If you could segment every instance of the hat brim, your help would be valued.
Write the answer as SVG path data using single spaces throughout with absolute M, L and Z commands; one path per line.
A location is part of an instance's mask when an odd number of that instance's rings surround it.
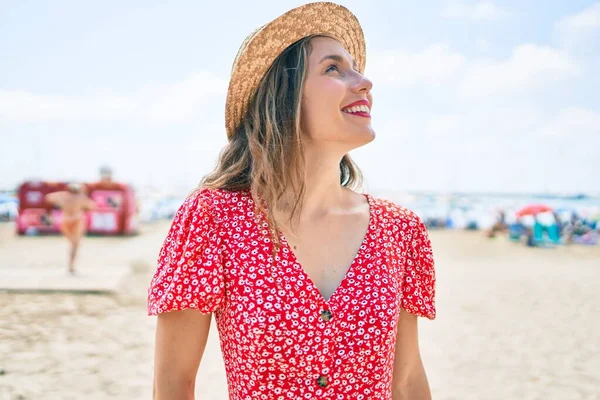
M 232 137 L 241 122 L 260 83 L 275 60 L 287 47 L 303 38 L 314 35 L 330 36 L 339 41 L 354 58 L 361 73 L 363 73 L 366 65 L 366 46 L 363 31 L 357 18 L 346 8 L 338 4 L 327 2 L 319 2 L 304 5 L 289 11 L 257 30 L 244 41 L 235 59 L 229 84 L 226 102 L 226 129 L 228 138 Z

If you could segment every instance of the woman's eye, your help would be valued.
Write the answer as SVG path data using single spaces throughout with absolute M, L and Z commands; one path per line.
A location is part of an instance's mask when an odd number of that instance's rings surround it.
M 338 71 L 338 69 L 337 65 L 333 64 L 329 66 L 328 66 L 326 70 L 326 72 L 337 71 Z

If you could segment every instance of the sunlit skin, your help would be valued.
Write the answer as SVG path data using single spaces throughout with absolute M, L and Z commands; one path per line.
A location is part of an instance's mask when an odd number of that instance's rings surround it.
M 287 238 L 292 241 L 301 242 L 300 236 L 314 237 L 316 241 L 319 237 L 312 235 L 311 231 L 320 229 L 320 225 L 328 226 L 332 230 L 338 229 L 346 233 L 346 239 L 339 242 L 339 253 L 353 254 L 357 243 L 361 240 L 368 222 L 369 211 L 367 202 L 363 195 L 341 186 L 339 165 L 342 157 L 351 151 L 374 140 L 375 133 L 371 125 L 370 111 L 373 105 L 372 82 L 359 72 L 354 58 L 338 40 L 327 37 L 313 37 L 310 42 L 310 50 L 307 58 L 304 84 L 300 108 L 300 128 L 304 146 L 305 170 L 304 182 L 305 188 L 302 211 L 298 217 L 298 224 L 293 230 L 286 224 L 290 210 L 274 210 L 275 218 L 282 222 L 281 227 Z M 370 113 L 350 114 L 344 111 L 346 107 L 357 102 L 362 102 Z M 291 190 L 286 197 L 292 203 L 296 195 Z M 336 277 L 331 284 L 335 287 Z M 330 232 L 335 238 L 337 233 Z
M 69 262 L 68 269 L 71 274 L 75 274 L 75 263 L 80 242 L 85 232 L 85 211 L 95 209 L 97 205 L 85 194 L 85 190 L 79 186 L 76 185 L 67 191 L 64 191 L 51 193 L 46 196 L 47 201 L 62 210 L 62 214 L 61 231 L 70 243 L 69 256 Z
M 305 141 L 305 148 L 308 153 L 316 152 L 322 156 L 340 159 L 345 154 L 372 141 L 375 137 L 375 133 L 371 125 L 371 118 L 360 115 L 353 115 L 341 111 L 344 107 L 361 100 L 368 102 L 368 108 L 372 109 L 373 99 L 371 92 L 373 83 L 359 72 L 355 61 L 341 43 L 334 39 L 325 37 L 316 37 L 310 40 L 312 49 L 309 55 L 301 107 L 301 127 Z
M 339 41 L 327 37 L 315 37 L 310 40 L 300 111 L 300 126 L 304 147 L 305 168 L 304 181 L 305 189 L 302 208 L 293 223 L 289 223 L 290 208 L 284 206 L 273 210 L 281 230 L 292 248 L 297 259 L 325 299 L 329 298 L 343 279 L 363 239 L 369 223 L 369 205 L 363 195 L 340 185 L 340 160 L 350 151 L 371 142 L 376 137 L 371 124 L 370 109 L 372 105 L 372 82 L 360 73 L 353 58 Z M 296 195 L 291 188 L 287 197 L 292 205 Z M 360 110 L 347 108 L 358 102 L 364 107 Z

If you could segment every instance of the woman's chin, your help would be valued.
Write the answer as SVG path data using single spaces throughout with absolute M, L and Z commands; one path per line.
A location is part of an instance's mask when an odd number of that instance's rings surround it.
M 350 151 L 356 149 L 365 145 L 371 142 L 375 139 L 376 135 L 373 129 L 365 129 L 358 132 L 354 132 L 350 135 L 345 135 L 344 141 L 348 146 Z
M 371 126 L 368 126 L 358 131 L 354 136 L 356 137 L 357 141 L 363 143 L 361 144 L 365 144 L 369 143 L 374 140 L 376 136 L 375 132 Z

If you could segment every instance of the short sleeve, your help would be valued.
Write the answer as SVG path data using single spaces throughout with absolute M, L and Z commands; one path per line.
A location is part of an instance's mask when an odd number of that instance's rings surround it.
M 409 223 L 409 230 L 410 234 L 407 238 L 406 262 L 403 277 L 403 290 L 402 307 L 407 311 L 413 314 L 430 319 L 434 319 L 436 315 L 435 300 L 435 275 L 434 262 L 431 245 L 427 232 L 426 227 L 418 216 L 414 215 L 414 219 Z
M 222 303 L 224 294 L 224 277 L 221 239 L 211 209 L 212 205 L 206 189 L 190 195 L 178 209 L 162 247 L 158 258 L 157 269 L 148 289 L 148 315 L 155 315 L 172 311 L 188 309 L 197 309 L 204 314 L 216 311 Z

